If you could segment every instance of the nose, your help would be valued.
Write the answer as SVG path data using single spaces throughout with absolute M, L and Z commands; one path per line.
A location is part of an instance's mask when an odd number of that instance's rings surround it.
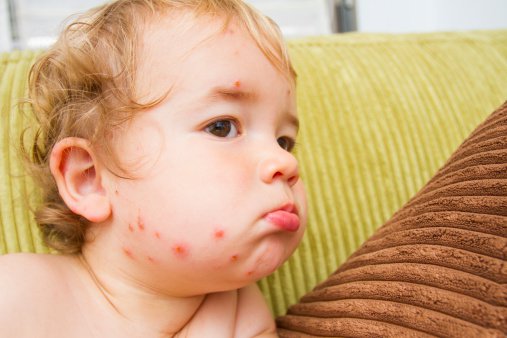
M 268 184 L 272 183 L 277 180 L 282 180 L 287 182 L 292 187 L 299 179 L 299 173 L 298 162 L 293 154 L 281 148 L 276 143 L 276 150 L 266 153 L 261 159 L 259 164 L 261 180 Z

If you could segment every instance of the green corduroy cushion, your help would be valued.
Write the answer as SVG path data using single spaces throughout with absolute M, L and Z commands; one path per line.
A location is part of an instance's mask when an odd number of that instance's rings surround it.
M 24 171 L 21 159 L 19 155 L 19 142 L 21 131 L 33 121 L 28 113 L 23 113 L 20 107 L 21 99 L 26 97 L 27 85 L 27 74 L 38 52 L 26 51 L 0 54 L 0 179 L 0 254 L 16 252 L 48 252 L 47 248 L 43 245 L 31 213 L 27 205 L 29 200 L 36 201 L 39 194 L 34 189 L 33 183 Z
M 404 35 L 352 34 L 303 39 L 289 42 L 290 52 L 298 77 L 298 99 L 301 128 L 297 149 L 301 173 L 306 183 L 309 201 L 309 221 L 307 233 L 300 247 L 290 261 L 274 274 L 259 282 L 275 315 L 281 315 L 306 292 L 322 281 L 417 191 L 422 187 L 470 132 L 495 108 L 507 98 L 507 30 L 501 31 Z M 28 178 L 24 176 L 15 151 L 22 126 L 31 122 L 13 107 L 26 91 L 26 75 L 34 57 L 34 51 L 0 55 L 1 154 L 0 161 L 0 253 L 24 251 L 47 252 L 38 238 L 36 228 L 24 200 L 38 196 Z

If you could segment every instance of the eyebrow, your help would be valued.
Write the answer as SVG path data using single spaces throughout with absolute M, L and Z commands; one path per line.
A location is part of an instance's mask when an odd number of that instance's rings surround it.
M 256 92 L 246 91 L 236 87 L 230 87 L 218 86 L 211 89 L 206 96 L 210 101 L 215 101 L 222 100 L 235 102 L 238 101 L 240 102 L 245 101 L 255 101 L 258 96 Z M 287 112 L 287 121 L 292 125 L 299 131 L 300 124 L 299 119 L 293 114 Z
M 235 101 L 252 101 L 256 100 L 257 96 L 256 92 L 246 91 L 238 88 L 230 87 L 217 86 L 217 87 L 212 88 L 209 92 L 207 96 L 212 101 L 218 100 Z

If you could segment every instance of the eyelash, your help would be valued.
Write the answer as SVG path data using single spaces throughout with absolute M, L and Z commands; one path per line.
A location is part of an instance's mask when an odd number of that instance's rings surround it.
M 204 131 L 217 137 L 222 138 L 228 138 L 240 136 L 242 132 L 240 126 L 239 120 L 232 118 L 225 118 L 221 118 L 211 122 L 205 126 Z M 295 139 L 288 136 L 282 136 L 277 138 L 277 142 L 281 148 L 289 152 L 293 151 L 296 145 Z M 226 131 L 226 135 L 218 135 L 214 133 L 212 128 L 217 126 L 218 124 L 223 122 L 227 122 L 225 133 Z M 229 136 L 231 126 L 236 130 L 236 134 L 232 136 Z M 214 130 L 222 131 L 216 128 Z M 283 143 L 284 141 L 287 142 L 285 145 Z M 220 128 L 224 128 L 223 124 Z
M 296 145 L 296 143 L 294 139 L 290 137 L 286 136 L 282 136 L 277 139 L 277 141 L 280 147 L 285 150 L 289 152 L 292 152 L 294 149 Z M 284 139 L 288 141 L 288 143 L 285 147 L 281 144 L 281 140 L 285 140 Z
M 225 122 L 230 123 L 229 128 L 233 127 L 236 130 L 237 135 L 232 137 L 236 137 L 238 135 L 241 135 L 241 130 L 239 121 L 233 118 L 229 118 L 225 117 L 227 118 L 221 118 L 213 121 L 206 125 L 204 129 L 204 131 L 213 135 L 217 137 L 224 138 L 230 138 L 227 136 L 230 132 L 230 130 L 228 131 L 226 136 L 221 136 L 214 133 L 213 132 L 211 128 L 214 126 L 216 126 L 220 123 L 221 123 Z

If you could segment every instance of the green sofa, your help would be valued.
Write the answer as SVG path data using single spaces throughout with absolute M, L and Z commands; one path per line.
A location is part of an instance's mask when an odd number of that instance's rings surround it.
M 309 204 L 309 220 L 307 233 L 297 252 L 278 272 L 258 282 L 276 316 L 281 315 L 304 294 L 332 273 L 380 226 L 421 188 L 476 126 L 507 99 L 507 30 L 489 31 L 392 35 L 355 33 L 299 39 L 289 43 L 291 57 L 298 76 L 298 100 L 301 130 L 296 151 L 302 176 L 306 184 Z M 48 252 L 40 240 L 27 202 L 37 203 L 39 194 L 24 173 L 17 154 L 17 144 L 21 130 L 33 120 L 19 111 L 17 105 L 26 93 L 26 75 L 37 53 L 29 51 L 0 54 L 0 150 L 0 254 L 16 252 Z

